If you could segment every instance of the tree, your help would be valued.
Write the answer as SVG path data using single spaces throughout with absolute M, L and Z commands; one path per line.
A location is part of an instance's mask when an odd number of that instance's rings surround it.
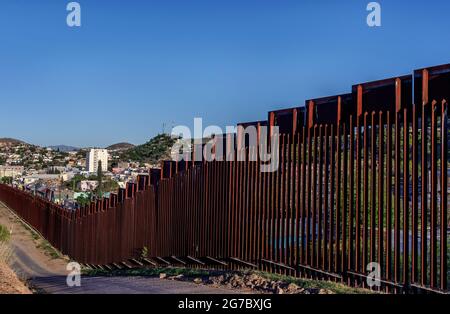
M 101 198 L 103 197 L 102 184 L 102 163 L 99 159 L 98 163 L 97 176 L 98 185 L 97 190 L 98 197 Z
M 143 162 L 147 162 L 156 163 L 163 159 L 170 158 L 170 152 L 172 147 L 177 140 L 171 136 L 167 134 L 159 134 L 150 140 L 146 143 L 132 148 L 128 150 L 121 153 L 120 160 Z
M 13 178 L 12 177 L 8 177 L 4 176 L 6 177 L 1 177 L 0 179 L 0 183 L 5 184 L 12 184 L 13 180 Z
M 76 198 L 76 201 L 80 206 L 81 207 L 88 205 L 91 201 L 91 199 L 90 195 L 86 197 L 82 195 L 81 195 Z
M 85 180 L 84 176 L 77 174 L 72 178 L 72 179 L 65 184 L 66 188 L 70 189 L 76 192 L 79 192 L 78 185 L 81 181 Z

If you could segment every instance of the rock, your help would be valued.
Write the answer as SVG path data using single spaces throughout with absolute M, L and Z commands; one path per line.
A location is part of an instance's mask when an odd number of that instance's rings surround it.
M 305 289 L 303 288 L 299 288 L 301 289 L 297 289 L 297 290 L 292 293 L 294 294 L 305 294 Z
M 226 281 L 225 277 L 223 275 L 219 275 L 221 276 L 213 277 L 214 276 L 209 277 L 209 279 L 212 283 L 217 284 L 224 284 Z
M 200 278 L 196 278 L 192 281 L 197 284 L 200 284 L 204 281 Z
M 279 294 L 284 294 L 285 293 L 284 289 L 283 289 L 280 287 L 278 287 L 276 293 Z
M 290 283 L 288 286 L 288 289 L 293 290 L 295 290 L 299 288 L 299 286 L 294 283 Z
M 319 294 L 334 294 L 334 292 L 330 290 L 326 289 L 320 289 L 318 293 Z
M 245 286 L 244 282 L 240 276 L 236 274 L 231 278 L 230 277 L 229 283 L 235 288 L 240 288 Z
M 159 278 L 162 279 L 166 279 L 167 278 L 167 274 L 165 273 L 160 273 Z
M 182 274 L 175 276 L 174 279 L 178 280 L 182 280 L 186 277 Z
M 294 283 L 290 283 L 287 287 L 286 289 L 288 293 L 292 294 L 296 294 L 297 292 L 300 288 L 299 286 Z
M 276 285 L 283 288 L 287 288 L 288 285 L 284 282 L 280 280 L 276 282 Z

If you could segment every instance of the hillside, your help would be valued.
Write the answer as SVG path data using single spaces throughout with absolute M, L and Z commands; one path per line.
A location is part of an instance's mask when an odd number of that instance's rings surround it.
M 143 162 L 156 163 L 164 159 L 170 158 L 170 151 L 175 141 L 170 135 L 164 134 L 159 134 L 146 143 L 132 148 L 122 153 L 121 158 L 123 160 L 128 160 L 132 161 Z
M 111 145 L 105 148 L 108 150 L 113 151 L 120 151 L 127 150 L 131 149 L 135 147 L 135 145 L 125 142 L 121 142 L 123 143 L 118 143 Z
M 13 146 L 23 144 L 25 144 L 26 143 L 22 141 L 17 139 L 11 138 L 0 138 L 0 145 L 5 146 Z
M 50 146 L 48 147 L 55 151 L 66 152 L 74 152 L 79 150 L 81 149 L 76 147 L 64 145 L 57 145 L 53 146 Z

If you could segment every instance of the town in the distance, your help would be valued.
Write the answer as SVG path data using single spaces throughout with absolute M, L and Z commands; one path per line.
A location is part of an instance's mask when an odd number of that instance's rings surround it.
M 121 187 L 125 187 L 127 182 L 134 182 L 139 174 L 148 173 L 149 169 L 159 167 L 161 160 L 170 158 L 171 148 L 176 140 L 167 134 L 159 134 L 144 144 L 136 146 L 129 143 L 119 143 L 103 148 L 78 148 L 64 145 L 45 147 L 38 146 L 11 138 L 0 138 L 0 182 L 11 185 L 47 199 L 68 209 L 75 209 L 85 205 L 96 198 L 107 197 Z

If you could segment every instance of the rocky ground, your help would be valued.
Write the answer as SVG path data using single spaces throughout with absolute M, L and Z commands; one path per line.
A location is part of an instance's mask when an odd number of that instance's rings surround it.
M 281 280 L 274 280 L 268 279 L 254 273 L 248 274 L 234 274 L 228 273 L 223 275 L 215 276 L 209 278 L 207 283 L 215 285 L 223 285 L 235 288 L 248 288 L 257 292 L 265 293 L 286 294 L 334 294 L 334 292 L 328 289 L 310 288 L 303 288 L 294 283 L 288 283 Z
M 31 294 L 30 290 L 26 287 L 24 283 L 21 282 L 13 271 L 9 267 L 9 266 L 4 263 L 0 263 L 0 294 Z
M 170 276 L 165 273 L 160 274 L 161 279 L 185 281 L 191 281 L 197 284 L 209 285 L 217 287 L 224 287 L 241 290 L 245 293 L 282 294 L 325 294 L 348 293 L 371 293 L 367 290 L 359 289 L 353 289 L 339 284 L 326 282 L 320 283 L 313 281 L 299 279 L 296 284 L 293 280 L 286 278 L 285 280 L 278 278 L 269 278 L 263 275 L 253 272 L 223 272 L 225 273 L 209 276 L 204 276 L 194 277 L 181 274 L 174 276 Z

